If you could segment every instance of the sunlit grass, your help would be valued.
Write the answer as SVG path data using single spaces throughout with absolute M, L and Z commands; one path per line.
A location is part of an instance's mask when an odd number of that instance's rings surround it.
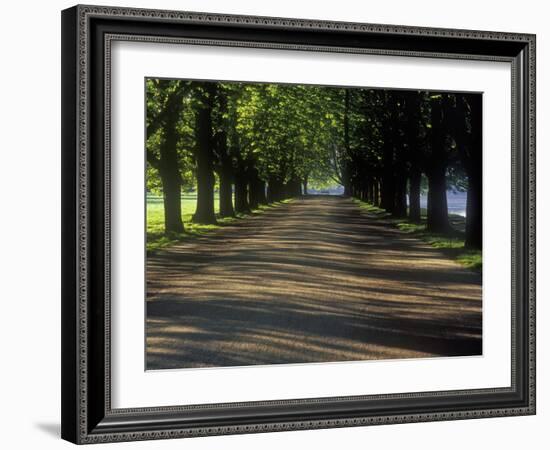
M 389 216 L 389 213 L 388 213 L 383 209 L 355 198 L 352 198 L 352 202 L 353 201 L 358 205 L 360 209 L 372 215 L 383 217 Z
M 402 220 L 396 223 L 397 227 L 405 232 L 410 233 L 420 238 L 434 247 L 443 250 L 464 266 L 470 269 L 482 270 L 482 252 L 478 250 L 473 250 L 465 248 L 465 239 L 464 232 L 454 229 L 447 234 L 433 233 L 427 231 L 426 226 L 425 217 L 422 217 L 422 222 L 419 224 L 410 222 L 406 220 Z M 465 219 L 459 216 L 455 216 L 452 222 L 454 224 L 460 220 L 464 221 Z
M 442 250 L 462 265 L 470 269 L 482 271 L 482 252 L 479 250 L 474 250 L 465 248 L 465 237 L 464 232 L 465 222 L 465 218 L 457 215 L 450 215 L 449 218 L 453 228 L 449 233 L 441 234 L 431 233 L 426 230 L 426 209 L 422 210 L 421 222 L 417 223 L 411 222 L 405 219 L 392 219 L 390 214 L 385 211 L 385 210 L 357 199 L 352 199 L 359 205 L 361 209 L 369 213 L 372 213 L 379 217 L 383 217 L 398 228 L 403 231 L 421 239 L 434 247 Z
M 482 255 L 481 251 L 477 250 L 473 250 L 469 251 L 463 251 L 457 258 L 458 262 L 469 268 L 481 271 L 482 269 Z
M 216 192 L 214 200 L 215 205 L 214 209 L 217 217 L 217 224 L 198 224 L 192 222 L 192 217 L 195 212 L 197 200 L 196 194 L 182 194 L 181 201 L 182 215 L 182 219 L 184 226 L 184 233 L 172 233 L 168 236 L 165 232 L 164 221 L 164 209 L 162 196 L 147 195 L 147 216 L 146 225 L 147 241 L 146 245 L 148 254 L 149 253 L 159 249 L 197 236 L 201 236 L 219 229 L 249 216 L 259 214 L 266 210 L 282 204 L 288 203 L 293 199 L 289 199 L 268 205 L 261 205 L 258 209 L 252 210 L 250 214 L 238 214 L 234 217 L 219 217 L 219 197 Z

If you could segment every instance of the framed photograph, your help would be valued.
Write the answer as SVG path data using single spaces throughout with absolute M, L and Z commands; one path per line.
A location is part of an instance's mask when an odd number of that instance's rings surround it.
M 77 444 L 535 414 L 535 35 L 75 5 L 62 12 L 62 437 Z

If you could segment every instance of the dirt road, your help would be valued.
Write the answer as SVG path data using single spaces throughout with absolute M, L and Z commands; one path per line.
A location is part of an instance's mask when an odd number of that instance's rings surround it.
M 473 355 L 481 354 L 481 275 L 464 269 L 434 248 L 361 211 L 357 205 L 347 198 L 309 196 L 275 208 L 197 239 L 171 247 L 147 258 L 147 368 L 152 369 L 405 358 L 429 356 Z

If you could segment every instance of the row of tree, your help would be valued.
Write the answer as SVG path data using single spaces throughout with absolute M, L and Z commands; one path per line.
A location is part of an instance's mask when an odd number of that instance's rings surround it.
M 183 228 L 181 217 L 180 193 L 183 186 L 197 186 L 197 210 L 192 220 L 202 223 L 214 223 L 214 188 L 217 178 L 219 193 L 219 213 L 222 217 L 249 211 L 259 205 L 277 201 L 307 192 L 308 180 L 330 179 L 325 149 L 340 143 L 336 141 L 338 125 L 330 111 L 332 103 L 336 104 L 338 93 L 318 87 L 264 84 L 220 83 L 150 79 L 147 82 L 147 138 L 148 188 L 159 188 L 164 196 L 165 226 L 167 232 L 181 232 Z
M 381 207 L 398 217 L 409 216 L 412 221 L 420 221 L 420 195 L 423 176 L 428 180 L 427 227 L 434 232 L 447 232 L 449 228 L 446 192 L 449 187 L 468 190 L 466 244 L 481 249 L 481 95 L 294 85 L 230 83 L 157 79 L 147 79 L 147 189 L 159 189 L 163 192 L 166 233 L 182 232 L 181 189 L 192 186 L 197 188 L 197 208 L 192 220 L 202 223 L 215 223 L 214 191 L 217 184 L 219 195 L 219 213 L 222 217 L 246 212 L 260 205 L 307 193 L 308 183 L 336 183 L 344 186 L 345 195 L 354 196 Z
M 335 159 L 340 162 L 334 166 L 345 189 L 345 194 L 355 196 L 384 209 L 397 217 L 409 217 L 410 221 L 421 222 L 420 200 L 422 179 L 427 177 L 427 229 L 434 232 L 447 233 L 451 227 L 448 216 L 447 193 L 449 189 L 467 190 L 466 227 L 466 246 L 481 249 L 482 243 L 482 95 L 475 93 L 446 93 L 438 92 L 359 89 L 346 91 L 344 105 L 344 145 Z

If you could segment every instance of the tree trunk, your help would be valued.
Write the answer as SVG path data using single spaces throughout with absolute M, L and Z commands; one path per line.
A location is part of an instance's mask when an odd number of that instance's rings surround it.
M 274 176 L 270 176 L 268 180 L 267 195 L 267 201 L 270 203 L 277 202 L 283 200 L 283 184 L 280 179 Z
M 409 182 L 410 182 L 409 197 L 409 219 L 413 222 L 419 223 L 421 220 L 420 192 L 421 184 L 421 172 L 418 170 L 412 169 Z
M 303 178 L 302 183 L 303 181 L 303 195 L 308 195 L 308 176 L 307 175 Z
M 302 185 L 300 180 L 298 176 L 294 175 L 292 175 L 290 180 L 286 183 L 285 188 L 285 190 L 287 197 L 294 197 L 301 196 L 302 194 Z
M 219 215 L 222 217 L 233 217 L 235 214 L 233 204 L 233 194 L 232 190 L 233 176 L 233 163 L 231 153 L 229 150 L 227 129 L 231 126 L 226 118 L 228 109 L 227 102 L 227 92 L 220 90 L 217 97 L 217 122 L 214 128 L 218 130 L 214 137 L 215 145 L 219 163 L 217 166 L 217 170 L 219 181 Z
M 258 209 L 259 203 L 259 179 L 257 169 L 253 168 L 248 171 L 248 182 L 249 202 L 249 206 L 251 210 Z
M 275 184 L 275 179 L 271 177 L 268 178 L 267 187 L 267 198 L 268 204 L 272 203 L 277 201 L 276 196 L 277 198 Z
M 216 220 L 214 209 L 214 188 L 215 180 L 213 166 L 214 162 L 212 122 L 212 115 L 213 103 L 215 92 L 215 87 L 210 84 L 205 84 L 200 106 L 198 111 L 196 127 L 197 139 L 196 165 L 197 179 L 197 202 L 196 211 L 193 217 L 193 222 L 205 224 L 215 224 Z
M 465 246 L 469 248 L 482 249 L 482 99 L 481 95 L 477 94 L 469 98 L 471 113 L 471 135 L 470 158 L 468 166 L 468 185 L 467 200 L 466 223 L 466 233 Z
M 445 144 L 445 131 L 443 125 L 443 100 L 436 99 L 432 102 L 431 115 L 431 120 L 432 124 L 430 142 L 431 153 L 427 166 L 427 172 L 429 192 L 428 193 L 427 230 L 432 232 L 443 233 L 449 231 L 450 227 L 448 216 L 447 200 L 446 193 L 447 189 L 446 182 L 446 178 L 447 158 Z
M 350 156 L 351 151 L 350 144 L 349 121 L 350 99 L 350 90 L 345 88 L 344 99 L 344 115 L 343 120 L 344 132 L 344 136 L 345 158 L 342 164 L 341 170 L 342 174 L 342 181 L 344 185 L 344 196 L 354 196 L 354 193 L 352 192 L 351 173 L 348 160 Z
M 421 221 L 421 211 L 420 200 L 423 160 L 423 155 L 422 151 L 423 145 L 423 141 L 420 136 L 423 122 L 421 115 L 421 97 L 418 92 L 408 91 L 404 96 L 407 121 L 405 129 L 408 142 L 408 157 L 410 165 L 409 192 L 409 220 L 418 223 Z
M 466 219 L 466 235 L 465 246 L 469 248 L 482 249 L 482 196 L 481 173 L 474 173 L 477 172 L 481 172 L 481 170 L 470 172 L 468 180 Z
M 184 229 L 181 214 L 181 177 L 179 169 L 177 150 L 178 133 L 176 128 L 179 117 L 177 113 L 181 110 L 179 104 L 172 104 L 165 123 L 165 133 L 164 138 L 161 144 L 158 168 L 162 184 L 165 226 L 165 234 L 179 233 L 183 233 Z
M 181 216 L 181 185 L 179 173 L 177 169 L 177 164 L 171 166 L 177 170 L 170 170 L 166 168 L 160 172 L 160 176 L 162 184 L 163 192 L 164 215 L 165 223 L 165 234 L 182 233 L 184 232 L 184 228 Z
M 302 184 L 300 178 L 297 176 L 296 176 L 293 181 L 294 192 L 294 196 L 300 197 L 301 195 L 302 197 Z
M 248 182 L 245 170 L 241 166 L 237 171 L 235 175 L 235 211 L 238 213 L 250 213 L 250 207 L 248 201 Z
M 395 197 L 395 182 L 393 170 L 393 146 L 389 143 L 384 142 L 383 159 L 383 171 L 382 182 L 381 203 L 381 207 L 390 213 L 393 212 Z
M 370 185 L 370 201 L 369 199 L 370 204 L 375 205 L 376 203 L 376 192 L 375 188 L 376 182 L 375 178 L 371 178 Z
M 256 188 L 255 183 L 249 183 L 248 189 L 249 191 L 249 206 L 250 210 L 253 210 L 258 209 L 259 204 L 258 199 L 256 193 Z
M 371 187 L 371 183 L 370 176 L 369 178 L 368 176 L 363 179 L 361 189 L 361 200 L 366 201 L 364 202 L 370 203 L 372 199 Z
M 344 196 L 353 196 L 352 191 L 352 190 L 351 186 L 349 182 L 344 182 Z
M 380 198 L 379 195 L 379 181 L 376 177 L 374 180 L 373 203 L 373 205 L 378 207 L 379 205 Z
M 266 192 L 266 184 L 264 180 L 260 178 L 257 178 L 256 193 L 258 204 L 262 205 L 266 205 L 268 202 L 267 203 Z
M 233 217 L 235 214 L 233 206 L 233 201 L 232 182 L 232 178 L 230 172 L 222 168 L 219 173 L 219 213 L 221 217 Z
M 290 180 L 285 184 L 284 189 L 286 198 L 290 198 L 295 196 L 295 188 L 294 184 L 292 180 Z
M 393 214 L 396 217 L 401 218 L 405 218 L 407 215 L 406 190 L 407 182 L 407 178 L 402 172 L 397 178 L 396 176 L 395 196 Z
M 398 218 L 407 218 L 407 180 L 408 176 L 407 169 L 407 158 L 409 148 L 405 146 L 405 138 L 401 132 L 405 126 L 403 120 L 399 114 L 399 110 L 397 103 L 402 104 L 404 100 L 403 94 L 398 94 L 394 96 L 391 108 L 392 126 L 391 124 L 392 134 L 392 141 L 394 149 L 394 163 L 393 167 L 394 171 L 394 205 L 392 215 Z
M 444 166 L 438 166 L 429 171 L 428 178 L 428 184 L 429 190 L 428 194 L 427 229 L 432 232 L 443 233 L 449 231 L 450 227 L 448 216 L 448 212 L 446 192 L 447 190 L 445 174 L 446 171 Z

